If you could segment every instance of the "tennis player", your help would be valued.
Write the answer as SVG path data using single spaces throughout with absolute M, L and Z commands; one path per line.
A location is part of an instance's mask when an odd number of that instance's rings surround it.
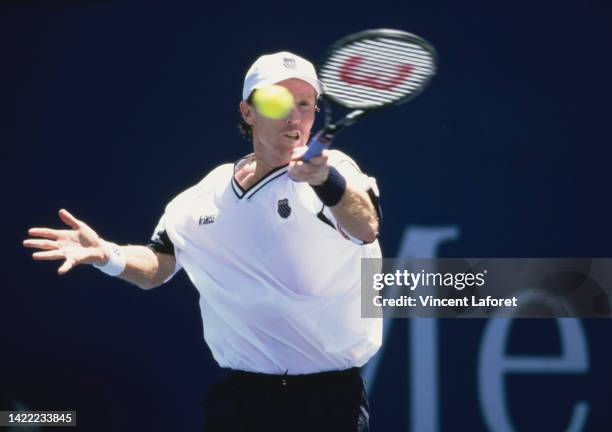
M 71 229 L 31 228 L 24 246 L 39 249 L 33 256 L 36 260 L 65 260 L 57 271 L 61 276 L 78 264 L 91 264 L 104 272 L 149 290 L 169 280 L 182 267 L 199 291 L 205 339 L 217 363 L 232 372 L 209 391 L 206 406 L 206 431 L 234 431 L 275 430 L 368 431 L 368 402 L 359 370 L 381 347 L 382 320 L 360 318 L 360 258 L 381 257 L 377 236 L 380 216 L 376 180 L 364 174 L 351 158 L 338 150 L 326 150 L 308 163 L 301 161 L 314 123 L 318 98 L 324 90 L 311 62 L 287 51 L 260 57 L 246 73 L 240 106 L 242 132 L 252 140 L 253 152 L 232 164 L 221 164 L 192 187 L 176 196 L 166 207 L 148 245 L 118 245 L 102 239 L 94 230 L 62 208 L 58 215 Z M 272 84 L 284 86 L 294 95 L 295 107 L 285 119 L 273 120 L 260 115 L 250 102 L 253 90 Z

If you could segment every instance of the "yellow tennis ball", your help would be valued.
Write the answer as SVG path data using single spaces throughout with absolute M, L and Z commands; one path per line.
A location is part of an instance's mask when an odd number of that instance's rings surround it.
M 273 119 L 280 119 L 286 117 L 293 108 L 294 104 L 293 96 L 286 87 L 278 85 L 271 85 L 257 90 L 256 89 L 253 95 L 253 101 L 258 112 L 263 116 Z

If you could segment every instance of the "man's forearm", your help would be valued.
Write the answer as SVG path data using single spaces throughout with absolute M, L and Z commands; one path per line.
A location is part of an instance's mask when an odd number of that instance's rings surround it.
M 160 285 L 174 272 L 175 259 L 170 255 L 158 254 L 146 246 L 132 245 L 119 246 L 126 257 L 126 266 L 124 270 L 118 277 L 136 285 L 143 289 L 150 289 Z
M 374 241 L 378 235 L 379 229 L 379 222 L 377 213 L 371 200 L 366 192 L 347 185 L 346 189 L 339 203 L 330 208 L 336 220 L 348 234 L 361 240 L 367 243 Z

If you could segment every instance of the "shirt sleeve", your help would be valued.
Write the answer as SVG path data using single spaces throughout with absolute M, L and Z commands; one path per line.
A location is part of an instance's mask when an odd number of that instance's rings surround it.
M 368 195 L 376 211 L 380 223 L 382 223 L 382 211 L 379 198 L 380 194 L 377 184 L 376 179 L 363 173 L 355 161 L 345 154 L 337 150 L 332 150 L 330 153 L 330 164 L 336 168 L 348 182 L 354 187 L 365 191 Z M 357 244 L 362 245 L 367 243 L 362 240 L 352 236 L 342 228 L 333 215 L 330 208 L 321 204 L 322 208 L 317 217 L 335 229 L 345 238 Z
M 176 259 L 175 248 L 170 238 L 167 233 L 165 223 L 165 215 L 162 215 L 153 233 L 147 246 L 155 252 L 171 255 L 175 257 L 175 263 L 176 261 L 174 272 L 163 282 L 166 282 L 172 278 L 182 267 Z
M 147 246 L 156 252 L 171 255 L 175 255 L 174 246 L 167 233 L 165 226 L 165 220 L 164 216 L 162 216 L 154 230 L 154 231 Z

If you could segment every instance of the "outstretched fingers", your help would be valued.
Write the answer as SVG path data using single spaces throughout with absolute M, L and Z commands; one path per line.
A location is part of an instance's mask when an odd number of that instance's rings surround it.
M 32 236 L 45 238 L 55 240 L 59 239 L 63 236 L 64 232 L 62 230 L 58 230 L 47 228 L 32 228 L 28 230 L 28 234 Z
M 64 261 L 64 262 L 58 269 L 58 274 L 61 275 L 65 274 L 66 273 L 71 270 L 74 266 L 74 264 L 72 260 L 68 258 Z
M 47 240 L 31 239 L 27 239 L 23 241 L 23 246 L 28 248 L 32 248 L 46 250 L 53 250 L 58 249 L 58 245 L 56 241 Z
M 59 212 L 59 215 L 62 221 L 75 230 L 79 230 L 81 226 L 81 222 L 65 209 L 61 209 Z
M 65 259 L 66 257 L 64 251 L 57 249 L 59 250 L 53 250 L 41 252 L 36 252 L 32 254 L 33 259 L 38 260 L 52 260 Z

